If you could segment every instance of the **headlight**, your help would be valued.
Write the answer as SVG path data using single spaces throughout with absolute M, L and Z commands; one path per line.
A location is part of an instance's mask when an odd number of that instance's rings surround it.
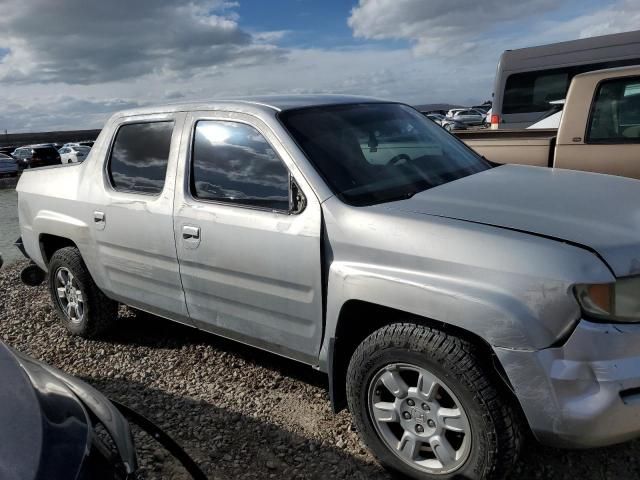
M 620 279 L 614 283 L 602 284 L 583 284 L 575 286 L 575 294 L 584 312 L 590 316 L 606 320 L 621 322 L 640 322 L 640 277 L 629 277 Z

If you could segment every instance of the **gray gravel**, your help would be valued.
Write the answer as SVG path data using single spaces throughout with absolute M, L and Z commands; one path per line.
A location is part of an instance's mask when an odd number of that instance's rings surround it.
M 121 308 L 118 327 L 101 341 L 89 341 L 68 335 L 58 322 L 44 287 L 28 288 L 19 284 L 19 271 L 24 262 L 2 268 L 0 275 L 0 338 L 17 349 L 86 380 L 111 397 L 128 405 L 153 420 L 178 441 L 200 464 L 211 479 L 261 478 L 350 479 L 390 479 L 360 443 L 347 412 L 332 415 L 324 376 L 308 367 L 155 317 Z M 546 478 L 591 480 L 640 478 L 640 441 L 598 450 L 570 452 L 544 448 L 530 440 L 512 478 L 525 480 Z M 145 478 L 187 478 L 181 468 L 145 434 L 135 432 Z

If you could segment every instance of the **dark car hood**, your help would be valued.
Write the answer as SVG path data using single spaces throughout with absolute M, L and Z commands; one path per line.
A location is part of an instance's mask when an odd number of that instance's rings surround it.
M 640 273 L 640 181 L 622 177 L 567 170 L 513 165 L 504 165 L 419 193 L 410 199 L 386 204 L 387 209 L 438 216 L 474 222 L 531 233 L 577 244 L 594 251 L 600 255 L 618 277 Z
M 82 405 L 61 381 L 52 376 L 38 365 L 16 355 L 11 349 L 0 343 L 0 377 L 2 381 L 0 388 L 0 478 L 10 480 L 16 479 L 75 478 L 83 461 L 89 438 L 88 418 Z

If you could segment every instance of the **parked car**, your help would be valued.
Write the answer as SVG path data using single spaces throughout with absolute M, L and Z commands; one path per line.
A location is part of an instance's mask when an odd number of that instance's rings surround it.
M 547 116 L 532 128 L 519 130 L 493 130 L 460 132 L 459 136 L 466 144 L 491 161 L 498 163 L 513 163 L 597 172 L 630 177 L 640 179 L 640 66 L 631 66 L 583 73 L 574 77 L 568 91 L 567 98 L 552 102 Z
M 492 105 L 490 103 L 486 104 L 473 106 L 470 108 L 473 110 L 475 110 L 483 114 L 487 115 L 488 111 L 492 108 Z
M 82 141 L 78 142 L 69 142 L 64 144 L 63 147 L 72 147 L 83 146 L 91 148 L 94 144 L 96 142 L 92 141 Z
M 486 115 L 476 110 L 468 109 L 462 110 L 450 110 L 447 119 L 451 119 L 464 124 L 469 125 L 481 125 L 485 122 Z
M 0 341 L 0 375 L 2 382 L 0 393 L 0 470 L 2 478 L 29 479 L 134 479 L 138 466 L 136 453 L 128 422 L 109 400 L 91 386 L 58 370 L 11 349 Z M 98 426 L 103 427 L 116 449 L 112 451 L 108 442 L 95 432 Z
M 17 176 L 18 172 L 18 168 L 17 163 L 15 159 L 8 155 L 2 154 L 0 152 L 0 178 L 5 177 L 13 177 Z
M 640 30 L 632 31 L 518 49 L 511 49 L 504 51 L 500 58 L 494 83 L 493 110 L 490 120 L 492 129 L 524 129 L 541 119 L 547 112 L 552 102 L 565 98 L 572 79 L 577 75 L 588 72 L 640 64 Z
M 435 113 L 429 113 L 424 115 L 439 125 L 441 125 L 443 120 L 445 119 L 445 116 L 441 114 Z
M 34 145 L 32 146 L 21 147 L 15 150 L 11 155 L 17 160 L 19 169 L 32 168 L 61 164 L 60 156 L 57 150 L 51 146 Z
M 466 123 L 450 118 L 444 118 L 440 123 L 443 128 L 448 131 L 459 130 L 467 130 L 468 127 Z
M 0 405 L 0 477 L 4 479 L 27 479 L 38 480 L 61 479 L 94 480 L 134 480 L 138 478 L 138 461 L 130 426 L 125 415 L 169 450 L 194 479 L 206 479 L 205 475 L 187 454 L 165 433 L 146 419 L 123 405 L 115 404 L 90 385 L 57 369 L 23 354 L 0 342 Z
M 72 166 L 24 172 L 17 186 L 22 241 L 28 255 L 47 276 L 54 309 L 69 333 L 93 338 L 116 324 L 118 304 L 126 304 L 309 364 L 328 375 L 330 401 L 336 411 L 348 405 L 359 435 L 385 466 L 417 479 L 505 477 L 516 459 L 524 428 L 544 444 L 567 447 L 596 447 L 622 442 L 640 436 L 640 370 L 632 367 L 640 363 L 640 280 L 638 262 L 640 255 L 640 182 L 620 177 L 515 165 L 494 166 L 407 105 L 345 96 L 289 96 L 144 108 L 117 113 L 108 121 L 89 160 Z
M 11 155 L 15 150 L 18 147 L 12 146 L 3 146 L 5 147 L 0 147 L 0 153 L 3 154 L 11 156 Z
M 61 158 L 61 163 L 75 163 L 84 161 L 86 157 L 90 151 L 90 147 L 84 146 L 72 146 L 61 148 L 58 152 Z

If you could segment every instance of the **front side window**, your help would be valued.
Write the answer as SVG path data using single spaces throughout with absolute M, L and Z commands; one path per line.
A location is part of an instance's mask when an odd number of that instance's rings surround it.
M 289 171 L 266 140 L 255 128 L 243 123 L 223 121 L 204 120 L 197 122 L 193 142 L 191 182 L 191 193 L 195 198 L 275 210 L 289 211 Z
M 640 143 L 640 78 L 624 78 L 603 82 L 598 88 L 592 108 L 587 137 L 587 143 Z
M 373 103 L 306 108 L 280 113 L 279 118 L 334 193 L 346 203 L 356 206 L 362 206 L 408 198 L 417 193 L 490 168 L 489 164 L 457 139 L 410 107 L 398 104 Z
M 157 195 L 162 191 L 164 185 L 174 123 L 169 121 L 153 122 L 125 124 L 118 129 L 109 160 L 108 171 L 111 183 L 115 190 L 138 193 Z

